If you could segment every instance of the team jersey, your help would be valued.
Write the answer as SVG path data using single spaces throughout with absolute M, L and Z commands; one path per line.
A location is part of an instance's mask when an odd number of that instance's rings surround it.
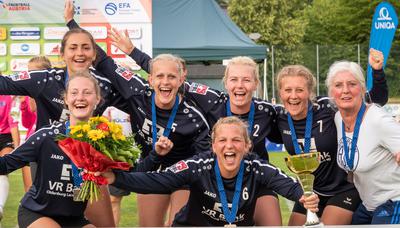
M 54 123 L 53 125 L 42 128 L 29 137 L 25 143 L 15 149 L 12 153 L 0 158 L 0 175 L 4 175 L 29 164 L 29 162 L 38 162 L 36 176 L 31 187 L 21 200 L 21 205 L 26 208 L 41 214 L 48 216 L 82 216 L 87 203 L 73 201 L 73 181 L 71 161 L 58 146 L 55 137 L 58 133 L 65 133 L 65 126 L 61 123 Z
M 317 170 L 313 174 L 315 175 L 314 186 L 314 191 L 321 195 L 330 196 L 354 188 L 354 185 L 348 182 L 346 172 L 339 168 L 337 164 L 337 139 L 336 141 L 337 133 L 334 120 L 335 111 L 329 101 L 330 99 L 325 97 L 317 100 L 313 105 L 313 118 L 311 136 L 311 143 L 310 152 L 321 152 L 321 162 Z M 287 119 L 287 111 L 281 106 L 275 106 L 278 113 L 277 122 L 285 147 L 289 154 L 294 155 L 296 154 L 292 141 L 290 128 Z M 302 149 L 304 145 L 304 137 L 305 133 L 306 119 L 300 120 L 293 120 L 294 128 L 295 128 L 298 142 Z
M 68 109 L 63 108 L 64 104 L 62 94 L 65 89 L 66 80 L 66 73 L 65 69 L 55 68 L 35 71 L 24 71 L 8 76 L 0 77 L 0 94 L 27 96 L 34 98 L 37 106 L 37 122 L 36 126 L 38 129 L 55 121 L 65 121 L 68 116 Z M 119 103 L 120 99 L 118 92 L 113 87 L 110 81 L 99 74 L 94 68 L 90 68 L 90 71 L 93 77 L 95 77 L 99 84 L 101 91 L 101 95 L 104 100 L 95 111 L 94 115 L 101 115 L 107 106 L 114 106 L 125 111 L 125 107 Z
M 313 105 L 313 119 L 311 137 L 311 143 L 310 152 L 317 151 L 321 153 L 321 163 L 317 170 L 313 173 L 315 175 L 314 186 L 314 190 L 321 195 L 331 196 L 348 190 L 355 187 L 353 184 L 348 183 L 346 173 L 337 166 L 337 140 L 335 140 L 337 136 L 337 132 L 334 120 L 336 109 L 328 97 L 319 97 Z M 287 111 L 281 106 L 276 106 L 277 116 L 277 124 L 283 140 L 285 147 L 289 154 L 295 155 L 294 147 L 292 142 L 291 133 L 287 120 Z M 378 71 L 374 70 L 373 88 L 370 92 L 372 102 L 380 102 L 383 106 L 387 101 L 387 87 L 385 77 L 383 70 Z M 293 120 L 295 130 L 300 147 L 304 147 L 304 139 L 306 119 L 300 120 Z
M 206 152 L 193 157 L 189 159 L 180 161 L 161 172 L 138 173 L 116 172 L 115 186 L 121 188 L 131 191 L 143 193 L 167 194 L 184 186 L 188 186 L 190 190 L 190 194 L 188 202 L 176 215 L 172 226 L 222 226 L 227 223 L 222 212 L 222 207 L 217 186 L 214 168 L 216 157 L 214 153 L 210 152 Z M 253 218 L 258 192 L 263 188 L 268 188 L 289 199 L 295 201 L 299 199 L 303 193 L 301 187 L 294 179 L 289 177 L 283 173 L 277 168 L 265 161 L 260 159 L 257 155 L 251 153 L 244 156 L 244 173 L 237 214 L 234 223 L 239 226 L 253 226 L 254 222 Z M 229 207 L 230 207 L 235 189 L 236 177 L 231 179 L 226 179 L 222 178 Z
M 254 104 L 254 122 L 250 134 L 253 145 L 252 151 L 258 154 L 263 159 L 268 160 L 269 158 L 265 144 L 266 138 L 271 141 L 278 143 L 281 143 L 281 138 L 276 126 L 276 112 L 274 107 L 269 103 L 261 99 L 253 98 L 252 101 Z M 205 114 L 211 128 L 217 122 L 219 118 L 227 116 L 227 104 L 229 97 L 226 93 L 211 89 L 208 86 L 193 82 L 185 82 L 185 94 L 189 99 L 194 101 L 198 107 L 200 107 Z M 233 113 L 232 114 L 247 122 L 249 121 L 249 112 L 241 115 Z
M 136 142 L 142 146 L 143 158 L 152 150 L 152 113 L 151 108 L 153 91 L 146 80 L 135 74 L 123 67 L 116 64 L 113 59 L 109 57 L 102 51 L 99 54 L 99 62 L 97 65 L 97 69 L 107 76 L 123 97 L 129 110 L 128 112 L 131 116 L 131 124 L 133 132 L 136 132 L 135 136 Z M 171 128 L 171 132 L 168 138 L 174 143 L 173 148 L 167 155 L 163 156 L 161 164 L 164 168 L 173 164 L 180 160 L 190 157 L 200 152 L 209 150 L 209 126 L 204 116 L 196 106 L 189 100 L 184 95 L 180 101 L 176 115 Z M 156 107 L 157 131 L 157 138 L 163 135 L 172 110 L 164 110 Z
M 261 99 L 253 98 L 253 101 L 255 105 L 254 123 L 250 134 L 252 139 L 253 145 L 252 151 L 258 154 L 262 158 L 268 160 L 269 158 L 265 145 L 266 138 L 270 141 L 277 143 L 282 143 L 282 140 L 276 126 L 275 117 L 276 119 L 276 113 L 273 106 L 269 103 Z M 217 122 L 219 118 L 227 116 L 226 104 L 229 97 L 226 93 L 215 90 L 205 85 L 194 82 L 185 82 L 185 95 L 197 105 L 206 115 L 207 120 L 211 129 L 216 122 Z M 151 59 L 147 54 L 142 52 L 139 49 L 135 48 L 129 55 L 137 64 L 141 66 L 143 70 L 149 72 L 149 63 Z M 248 121 L 249 113 L 241 115 L 231 113 L 244 121 Z
M 8 134 L 11 132 L 11 128 L 16 127 L 18 126 L 18 122 L 14 120 L 12 116 L 11 115 L 11 111 L 13 102 L 13 98 L 10 96 L 0 95 L 0 134 Z
M 30 107 L 30 100 L 31 98 L 27 96 L 26 96 L 22 99 L 24 99 L 20 104 L 21 118 L 21 122 L 23 127 L 27 128 L 26 137 L 26 138 L 33 134 L 35 130 L 36 126 L 36 122 L 37 118 L 36 111 L 33 112 Z

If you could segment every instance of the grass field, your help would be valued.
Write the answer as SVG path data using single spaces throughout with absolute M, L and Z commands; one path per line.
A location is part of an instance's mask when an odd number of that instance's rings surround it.
M 17 221 L 17 210 L 19 202 L 23 195 L 23 186 L 22 182 L 21 171 L 19 170 L 14 172 L 9 175 L 10 183 L 10 191 L 8 199 L 6 205 L 4 209 L 4 217 L 1 222 L 2 228 L 7 227 L 16 227 Z M 122 204 L 122 215 L 120 225 L 122 227 L 128 227 L 137 226 L 138 222 L 137 213 L 136 202 L 136 198 L 134 194 L 132 194 L 128 197 L 124 197 Z M 284 162 L 284 158 L 286 155 L 286 153 L 270 153 L 271 161 L 273 164 L 283 169 L 286 173 L 288 172 L 286 166 Z M 285 198 L 280 199 L 282 215 L 284 224 L 286 224 L 290 214 Z

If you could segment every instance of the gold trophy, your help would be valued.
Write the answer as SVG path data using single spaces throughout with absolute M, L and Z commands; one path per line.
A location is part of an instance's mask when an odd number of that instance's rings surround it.
M 296 155 L 286 157 L 285 160 L 287 166 L 291 172 L 295 173 L 298 177 L 300 183 L 304 191 L 304 195 L 308 196 L 313 194 L 313 189 L 314 175 L 312 174 L 318 167 L 320 163 L 320 152 L 313 152 L 311 153 L 304 153 Z M 303 225 L 306 227 L 312 227 L 314 228 L 319 227 L 323 227 L 323 224 L 319 220 L 318 216 L 314 213 L 307 209 L 306 223 Z

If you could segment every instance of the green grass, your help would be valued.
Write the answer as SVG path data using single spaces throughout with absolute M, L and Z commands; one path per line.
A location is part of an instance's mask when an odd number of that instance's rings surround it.
M 23 190 L 22 175 L 20 170 L 14 172 L 9 175 L 10 185 L 10 190 L 8 199 L 6 205 L 4 209 L 4 217 L 1 223 L 2 227 L 15 227 L 17 223 L 17 211 L 19 203 L 24 193 Z M 121 220 L 120 225 L 121 227 L 136 226 L 138 225 L 138 221 L 136 203 L 136 198 L 135 194 L 131 194 L 130 196 L 124 197 L 122 203 Z M 289 173 L 284 162 L 284 158 L 286 155 L 286 153 L 270 153 L 271 163 L 279 167 L 287 173 Z M 284 198 L 280 198 L 281 210 L 284 224 L 287 224 L 290 212 L 287 208 L 286 202 Z

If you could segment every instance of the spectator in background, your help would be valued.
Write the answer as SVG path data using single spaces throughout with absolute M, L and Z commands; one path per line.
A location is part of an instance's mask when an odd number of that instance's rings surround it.
M 19 145 L 19 137 L 18 122 L 14 121 L 11 115 L 11 111 L 13 102 L 12 96 L 6 95 L 1 95 L 0 98 L 0 158 L 10 153 L 13 149 Z M 8 196 L 9 188 L 9 181 L 7 175 L 0 175 L 0 221 L 3 216 L 3 210 Z

